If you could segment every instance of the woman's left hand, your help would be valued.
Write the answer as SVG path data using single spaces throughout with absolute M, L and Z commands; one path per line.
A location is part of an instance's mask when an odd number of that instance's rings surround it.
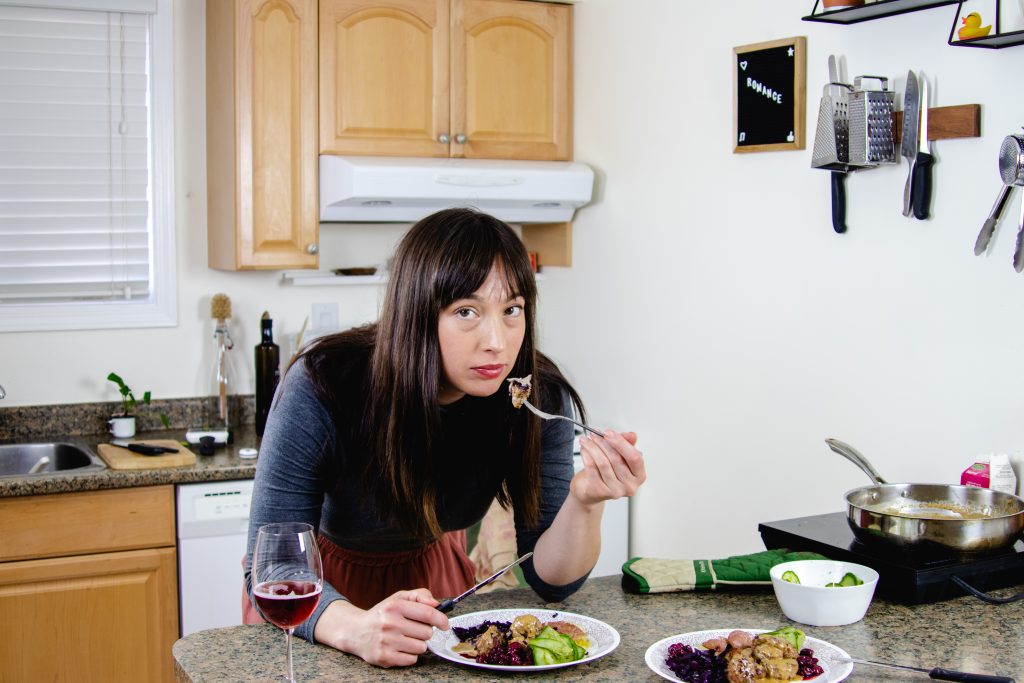
M 635 446 L 638 436 L 632 432 L 617 432 L 606 429 L 602 438 L 588 435 L 580 436 L 582 468 L 573 478 L 570 484 L 570 494 L 582 504 L 587 506 L 610 500 L 634 495 L 646 478 L 643 454 Z

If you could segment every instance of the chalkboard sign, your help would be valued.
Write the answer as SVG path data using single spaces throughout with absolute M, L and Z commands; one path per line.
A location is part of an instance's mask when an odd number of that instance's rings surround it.
M 805 149 L 806 39 L 801 36 L 734 48 L 734 153 Z

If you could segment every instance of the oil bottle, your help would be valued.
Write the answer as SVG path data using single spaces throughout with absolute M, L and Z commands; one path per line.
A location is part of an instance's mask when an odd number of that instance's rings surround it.
M 272 320 L 266 310 L 261 317 L 261 341 L 255 348 L 255 429 L 258 437 L 262 437 L 280 375 L 279 366 L 279 346 L 273 341 Z

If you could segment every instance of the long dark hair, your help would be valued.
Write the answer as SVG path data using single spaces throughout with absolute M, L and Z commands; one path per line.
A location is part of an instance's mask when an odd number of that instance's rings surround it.
M 514 231 L 501 220 L 471 209 L 446 209 L 426 217 L 414 225 L 397 246 L 379 322 L 316 341 L 305 353 L 318 394 L 329 405 L 339 402 L 328 375 L 315 370 L 333 350 L 370 346 L 368 392 L 360 435 L 373 454 L 363 475 L 383 510 L 403 528 L 428 541 L 443 534 L 437 515 L 438 486 L 432 474 L 438 467 L 441 421 L 438 397 L 443 375 L 437 325 L 441 312 L 453 302 L 476 293 L 496 265 L 510 295 L 524 297 L 525 336 L 510 377 L 534 376 L 531 400 L 558 411 L 562 388 L 568 392 L 578 411 L 584 412 L 579 396 L 549 359 L 538 352 L 535 345 L 536 284 L 525 247 Z M 508 445 L 521 444 L 521 457 L 498 492 L 498 500 L 505 508 L 513 504 L 527 526 L 535 526 L 539 516 L 540 462 L 540 420 L 519 418 L 509 437 Z

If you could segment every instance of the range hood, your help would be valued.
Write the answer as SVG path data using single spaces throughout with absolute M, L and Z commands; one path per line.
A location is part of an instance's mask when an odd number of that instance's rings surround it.
M 470 206 L 512 223 L 543 223 L 571 221 L 576 209 L 588 203 L 592 196 L 593 172 L 587 165 L 574 162 L 528 161 L 434 158 L 365 157 L 320 155 L 319 208 L 321 222 L 412 222 L 443 208 Z

